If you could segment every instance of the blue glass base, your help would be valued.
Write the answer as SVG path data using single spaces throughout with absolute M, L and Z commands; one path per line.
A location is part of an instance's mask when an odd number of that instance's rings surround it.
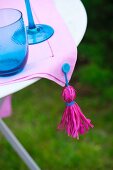
M 15 75 L 19 73 L 23 70 L 24 66 L 23 68 L 18 68 L 20 69 L 10 72 L 4 73 L 0 73 L 0 77 L 6 77 Z
M 28 53 L 27 55 L 21 64 L 13 69 L 9 70 L 3 71 L 0 70 L 0 77 L 3 77 L 12 76 L 16 74 L 21 72 L 24 68 L 26 64 L 28 56 Z M 8 62 L 9 64 L 9 61 Z
M 29 29 L 27 26 L 28 41 L 29 46 L 30 45 L 40 43 L 50 38 L 54 33 L 54 29 L 48 25 L 41 24 L 37 24 L 36 26 L 37 27 L 33 29 Z

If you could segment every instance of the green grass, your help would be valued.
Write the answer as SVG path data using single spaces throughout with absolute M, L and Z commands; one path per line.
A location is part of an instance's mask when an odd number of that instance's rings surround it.
M 60 95 L 62 88 L 55 84 L 47 80 L 42 80 L 20 91 L 13 95 L 13 115 L 9 118 L 5 119 L 5 121 L 17 137 L 36 161 L 43 170 L 113 170 L 113 134 L 112 136 L 113 128 L 113 108 L 112 103 L 103 102 L 101 95 L 86 95 L 78 94 L 77 102 L 78 102 L 82 109 L 93 122 L 95 126 L 95 128 L 89 131 L 89 133 L 84 136 L 80 136 L 80 140 L 79 141 L 71 139 L 64 133 L 57 131 L 57 126 L 61 118 L 62 113 L 64 109 L 64 103 L 61 99 Z M 2 135 L 0 133 L 0 170 L 26 170 L 28 169 L 24 163 L 20 159 Z
M 82 83 L 76 86 L 79 92 L 77 100 L 83 111 L 92 121 L 95 127 L 88 132 L 86 136 L 81 136 L 79 141 L 71 139 L 65 133 L 57 132 L 57 125 L 61 118 L 62 113 L 64 109 L 64 103 L 61 99 L 60 94 L 62 88 L 51 82 L 46 80 L 42 80 L 20 91 L 13 95 L 13 115 L 5 120 L 5 121 L 10 128 L 43 170 L 113 170 L 113 98 L 113 52 L 112 47 L 113 41 L 112 20 L 111 16 L 113 9 L 112 1 L 94 0 L 89 1 L 87 0 L 82 0 L 86 8 L 88 15 L 88 29 L 85 35 L 85 38 L 78 50 L 79 52 L 78 61 L 76 67 L 79 70 L 72 75 L 77 78 Z M 5 139 L 0 132 L 0 170 L 26 170 L 28 169 Z

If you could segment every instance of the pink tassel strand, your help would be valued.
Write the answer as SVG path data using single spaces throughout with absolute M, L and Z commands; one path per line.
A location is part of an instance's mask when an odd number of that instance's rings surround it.
M 82 112 L 80 108 L 76 102 L 74 102 L 74 101 L 76 97 L 76 92 L 74 88 L 71 86 L 70 85 L 66 86 L 63 90 L 62 95 L 63 99 L 66 103 L 66 107 L 63 114 L 60 124 L 58 125 L 58 129 L 63 130 L 65 130 L 67 132 L 68 136 L 72 136 L 70 137 L 79 139 L 79 135 L 81 134 L 82 135 L 86 133 L 89 129 L 95 127 L 91 124 L 91 120 L 86 118 Z

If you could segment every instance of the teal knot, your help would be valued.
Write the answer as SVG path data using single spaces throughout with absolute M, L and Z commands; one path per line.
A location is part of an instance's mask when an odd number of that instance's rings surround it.
M 66 106 L 71 106 L 75 104 L 75 101 L 73 101 L 69 103 L 66 103 Z

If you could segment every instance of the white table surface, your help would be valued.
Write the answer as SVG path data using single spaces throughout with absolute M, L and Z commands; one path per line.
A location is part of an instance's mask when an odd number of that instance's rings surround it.
M 79 0 L 54 0 L 57 8 L 59 12 L 64 20 L 70 31 L 75 41 L 75 45 L 78 46 L 82 39 L 85 33 L 87 24 L 87 17 L 85 9 L 81 1 Z M 8 95 L 18 91 L 40 80 L 40 78 L 35 78 L 33 79 L 17 83 L 10 84 L 8 85 L 0 86 L 0 98 L 2 98 Z

